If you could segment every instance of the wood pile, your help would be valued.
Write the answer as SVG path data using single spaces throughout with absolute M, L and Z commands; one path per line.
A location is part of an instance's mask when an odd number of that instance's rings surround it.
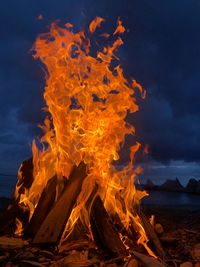
M 64 229 L 81 191 L 82 185 L 87 176 L 87 167 L 82 161 L 79 165 L 74 167 L 59 197 L 56 199 L 56 194 L 57 176 L 52 177 L 48 182 L 35 209 L 30 221 L 28 221 L 27 210 L 19 205 L 19 196 L 13 198 L 9 206 L 0 216 L 1 235 L 0 240 L 0 266 L 12 267 L 34 266 L 68 267 L 101 266 L 118 267 L 116 266 L 133 267 L 137 267 L 141 266 L 148 267 L 179 266 L 184 263 L 193 264 L 192 267 L 200 261 L 200 245 L 196 244 L 187 257 L 180 259 L 174 252 L 181 248 L 181 243 L 185 242 L 181 236 L 175 235 L 168 235 L 163 228 L 162 224 L 152 222 L 146 214 L 141 208 L 135 211 L 140 218 L 144 229 L 149 239 L 148 245 L 156 255 L 157 257 L 150 257 L 141 245 L 137 245 L 138 233 L 133 229 L 130 231 L 124 228 L 117 216 L 110 216 L 105 209 L 102 199 L 97 193 L 98 190 L 94 189 L 88 202 L 92 202 L 90 212 L 90 222 L 92 238 L 84 234 L 84 227 L 78 219 L 71 235 L 67 238 L 62 239 Z M 22 192 L 27 186 L 31 187 L 31 182 L 27 183 L 27 163 L 30 169 L 31 159 L 22 164 L 22 180 L 17 182 Z M 23 218 L 24 232 L 22 238 L 17 238 L 13 236 L 15 218 L 20 216 Z M 191 236 L 200 237 L 197 232 L 189 229 L 183 229 L 185 236 Z

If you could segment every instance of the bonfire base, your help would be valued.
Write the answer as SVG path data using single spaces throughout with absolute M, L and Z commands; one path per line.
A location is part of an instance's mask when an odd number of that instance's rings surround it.
M 31 245 L 26 242 L 21 242 L 21 239 L 9 247 L 4 247 L 0 238 L 0 266 L 21 267 L 26 266 L 37 266 L 41 267 L 48 266 L 54 267 L 69 266 L 75 266 L 79 267 L 90 266 L 95 267 L 99 266 L 118 267 L 122 266 L 127 267 L 138 266 L 132 264 L 136 262 L 142 266 L 146 266 L 141 261 L 141 260 L 134 256 L 134 252 L 131 259 L 125 258 L 113 258 L 109 260 L 105 260 L 105 254 L 99 251 L 94 242 L 86 240 L 78 240 L 71 242 L 64 242 L 58 251 L 50 248 L 42 249 Z M 195 264 L 199 261 L 197 251 L 198 244 L 200 243 L 200 227 L 199 223 L 200 219 L 200 209 L 198 210 L 185 209 L 166 207 L 149 207 L 145 207 L 145 214 L 155 214 L 156 222 L 162 223 L 165 232 L 158 238 L 161 240 L 166 255 L 165 262 L 168 267 L 180 266 L 180 264 L 186 261 L 189 261 Z M 147 255 L 143 248 L 139 246 L 135 246 L 132 250 Z M 170 242 L 162 241 L 162 240 L 167 238 L 174 241 Z M 16 248 L 16 244 L 20 246 L 23 243 L 23 247 Z M 6 241 L 7 245 L 9 243 L 7 239 Z

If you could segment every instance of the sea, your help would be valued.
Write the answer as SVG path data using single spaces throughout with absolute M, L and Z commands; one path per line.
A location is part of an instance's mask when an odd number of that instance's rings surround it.
M 191 194 L 187 193 L 177 192 L 157 191 L 150 190 L 152 191 L 148 191 L 149 195 L 143 198 L 142 203 L 148 205 L 152 205 L 176 207 L 178 206 L 191 207 L 200 209 L 200 195 Z
M 200 209 L 200 195 L 196 195 L 184 193 L 175 192 L 155 191 L 149 191 L 149 196 L 144 197 L 142 201 L 143 204 L 148 205 L 152 205 L 169 206 L 173 207 L 174 206 L 189 206 L 193 207 L 198 208 Z M 2 197 L 11 198 L 11 196 L 14 190 L 16 184 L 17 178 L 18 177 L 11 176 L 1 177 L 0 175 L 0 198 Z
M 0 197 L 5 197 L 10 198 L 11 196 L 14 191 L 17 180 L 17 176 L 11 175 L 12 176 L 8 175 L 0 174 Z

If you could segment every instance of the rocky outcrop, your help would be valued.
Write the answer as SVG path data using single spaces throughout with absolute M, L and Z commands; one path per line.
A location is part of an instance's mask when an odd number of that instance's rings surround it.
M 176 180 L 168 180 L 161 185 L 156 185 L 151 181 L 153 180 L 148 179 L 145 185 L 143 185 L 143 189 L 148 190 L 169 191 L 172 192 L 182 192 L 194 194 L 199 194 L 200 196 L 200 180 L 197 180 L 193 178 L 189 180 L 187 185 L 185 186 L 187 187 L 183 187 L 178 178 L 174 179 Z
M 187 193 L 200 194 L 200 180 L 197 180 L 193 178 L 189 180 L 187 185 L 185 189 L 185 190 Z
M 145 186 L 147 188 L 150 190 L 155 189 L 156 186 L 151 179 L 148 179 Z
M 183 187 L 177 177 L 175 180 L 168 180 L 163 184 L 160 186 L 159 187 L 160 191 L 161 190 L 176 192 L 184 192 L 184 187 Z

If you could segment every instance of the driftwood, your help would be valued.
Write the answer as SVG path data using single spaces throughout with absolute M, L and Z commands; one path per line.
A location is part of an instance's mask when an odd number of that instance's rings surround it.
M 135 251 L 132 252 L 132 253 L 138 261 L 140 261 L 144 267 L 165 267 L 165 265 L 161 263 L 156 259 L 152 257 L 144 255 L 144 254 L 139 253 Z
M 143 226 L 148 237 L 150 241 L 152 241 L 153 244 L 155 248 L 156 252 L 159 257 L 164 258 L 165 254 L 165 253 L 162 246 L 160 241 L 156 233 L 155 232 L 153 227 L 148 219 L 145 214 L 141 211 L 140 210 L 139 215 L 142 221 Z
M 57 176 L 55 176 L 49 180 L 45 188 L 42 193 L 36 208 L 35 209 L 32 217 L 26 228 L 24 233 L 26 237 L 30 237 L 33 238 L 36 234 L 44 220 L 50 211 L 53 206 L 53 205 L 55 202 L 56 192 L 57 180 Z
M 21 239 L 15 238 L 6 237 L 2 236 L 4 237 L 0 237 L 0 248 L 3 249 L 16 249 L 21 248 L 29 244 L 28 243 L 28 242 Z
M 124 245 L 120 239 L 117 232 L 116 232 L 108 214 L 99 195 L 97 195 L 95 199 L 91 208 L 90 219 L 91 227 L 94 239 L 97 245 L 104 250 L 104 252 L 108 253 L 108 255 L 113 256 L 125 255 L 126 254 L 126 250 Z
M 86 166 L 82 161 L 77 168 L 75 167 L 70 176 L 67 184 L 64 191 L 51 210 L 48 215 L 45 219 L 35 236 L 33 240 L 33 244 L 46 244 L 57 245 L 59 242 L 67 221 L 76 202 L 78 196 L 81 191 L 83 181 L 86 176 Z

